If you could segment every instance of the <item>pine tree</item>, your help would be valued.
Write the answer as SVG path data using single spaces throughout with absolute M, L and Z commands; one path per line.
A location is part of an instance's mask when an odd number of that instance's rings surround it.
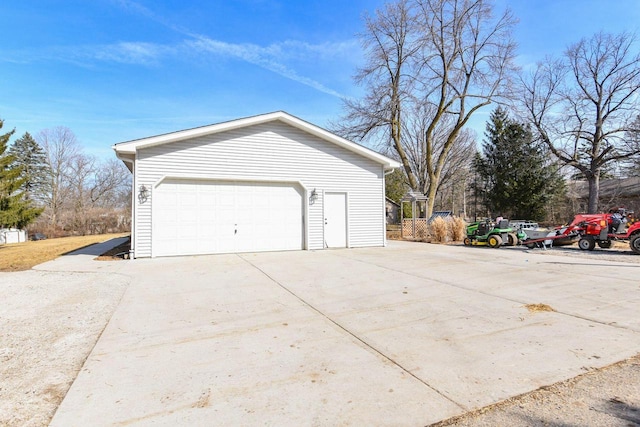
M 9 150 L 9 155 L 14 157 L 13 165 L 22 168 L 21 177 L 24 181 L 21 187 L 25 194 L 25 198 L 32 201 L 41 202 L 48 185 L 48 179 L 50 172 L 45 152 L 28 132 L 15 141 Z
M 385 195 L 396 203 L 400 203 L 401 200 L 405 195 L 409 189 L 405 172 L 401 168 L 397 168 L 390 174 L 385 176 Z
M 15 164 L 15 157 L 7 153 L 8 141 L 15 131 L 13 130 L 4 134 L 0 135 L 0 228 L 10 227 L 23 228 L 37 217 L 43 210 L 32 206 L 32 203 L 24 198 L 25 194 L 20 188 L 24 185 L 25 179 L 21 177 L 22 172 L 22 168 Z M 5 122 L 0 120 L 0 130 Z
M 483 152 L 476 157 L 475 166 L 476 171 L 485 184 L 483 197 L 494 216 L 503 215 L 513 218 L 543 220 L 547 211 L 547 205 L 554 195 L 563 189 L 563 182 L 556 167 L 549 163 L 542 147 L 534 143 L 531 131 L 528 127 L 510 119 L 505 109 L 499 108 L 492 113 L 490 120 L 486 127 L 485 140 L 483 144 Z

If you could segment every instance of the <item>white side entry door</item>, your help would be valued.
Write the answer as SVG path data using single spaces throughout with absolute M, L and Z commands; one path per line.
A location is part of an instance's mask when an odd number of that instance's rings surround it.
M 324 193 L 324 242 L 326 248 L 343 248 L 347 247 L 347 197 L 346 193 Z

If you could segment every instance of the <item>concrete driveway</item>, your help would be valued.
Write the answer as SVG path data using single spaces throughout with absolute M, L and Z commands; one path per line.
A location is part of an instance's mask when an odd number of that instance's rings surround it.
M 55 426 L 108 425 L 426 425 L 619 361 L 640 352 L 640 288 L 638 264 L 542 255 L 520 249 L 497 249 L 391 242 L 388 248 L 290 252 L 135 260 L 118 266 L 118 272 L 133 279 L 116 311 L 51 422 Z M 554 312 L 529 311 L 525 304 L 546 303 Z

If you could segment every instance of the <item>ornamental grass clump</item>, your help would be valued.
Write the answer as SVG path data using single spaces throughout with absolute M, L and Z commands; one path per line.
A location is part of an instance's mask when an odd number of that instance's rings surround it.
M 449 235 L 448 228 L 448 221 L 446 221 L 440 217 L 436 217 L 429 225 L 430 233 L 433 240 L 434 241 L 439 243 L 443 243 L 447 241 L 448 233 Z
M 463 241 L 466 236 L 466 228 L 467 224 L 462 218 L 458 217 L 453 217 L 451 221 L 448 221 L 450 228 L 450 236 L 452 241 Z

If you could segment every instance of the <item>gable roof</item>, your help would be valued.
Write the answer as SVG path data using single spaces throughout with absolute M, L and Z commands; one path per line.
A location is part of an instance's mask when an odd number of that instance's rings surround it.
M 140 149 L 204 136 L 241 128 L 275 121 L 279 121 L 318 137 L 381 164 L 387 169 L 393 169 L 401 166 L 398 162 L 365 147 L 348 140 L 310 123 L 282 111 L 269 113 L 195 128 L 119 143 L 112 146 L 117 156 L 134 154 Z
M 398 207 L 400 207 L 400 204 L 387 196 L 385 196 L 385 200 L 390 203 Z

